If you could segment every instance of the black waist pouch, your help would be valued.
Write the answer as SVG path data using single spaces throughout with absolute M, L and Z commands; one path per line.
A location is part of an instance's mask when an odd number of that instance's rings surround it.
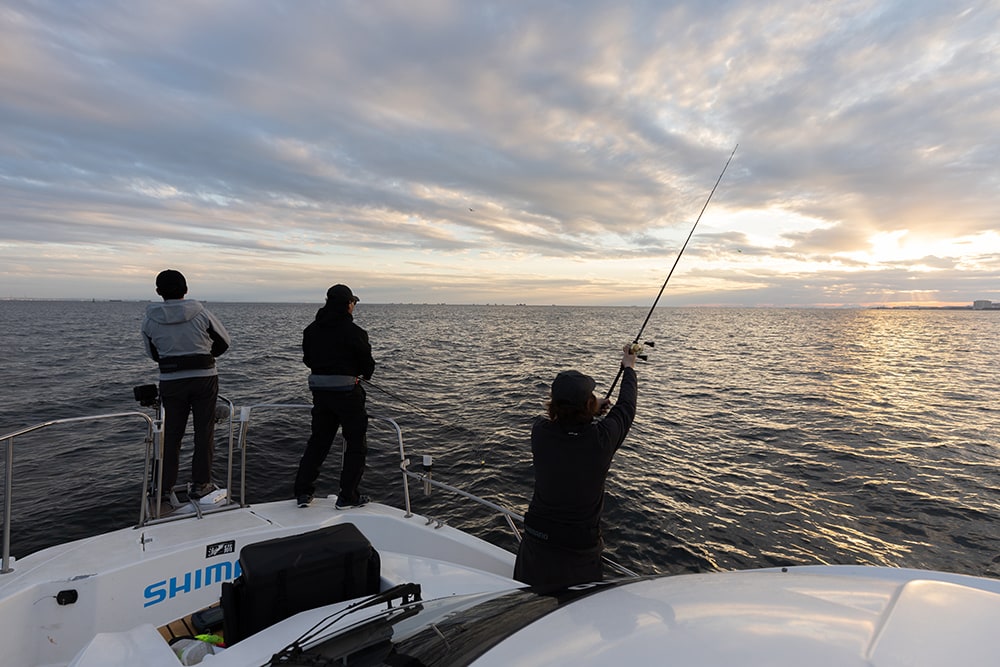
M 190 355 L 176 356 L 161 358 L 159 361 L 159 370 L 164 373 L 179 371 L 207 369 L 215 367 L 215 358 L 210 354 L 194 354 Z

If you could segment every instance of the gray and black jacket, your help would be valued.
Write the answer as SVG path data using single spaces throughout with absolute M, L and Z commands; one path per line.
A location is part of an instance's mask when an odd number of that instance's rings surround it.
M 228 333 L 220 321 L 198 301 L 191 299 L 171 299 L 148 304 L 141 329 L 147 354 L 160 365 L 160 381 L 218 375 L 214 360 L 229 348 L 231 341 Z

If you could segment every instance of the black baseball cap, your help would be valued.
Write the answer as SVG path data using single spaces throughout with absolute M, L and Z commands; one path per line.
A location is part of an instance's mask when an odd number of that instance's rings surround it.
M 167 269 L 159 273 L 156 278 L 156 287 L 158 292 L 163 293 L 174 294 L 178 293 L 183 294 L 187 292 L 187 286 L 185 276 L 180 272 L 173 269 Z
M 575 370 L 559 372 L 551 386 L 551 394 L 554 401 L 571 404 L 585 405 L 593 393 L 596 383 L 592 378 Z
M 356 303 L 360 300 L 351 290 L 348 286 L 341 284 L 337 284 L 329 288 L 326 297 L 328 302 L 344 304 L 349 303 Z

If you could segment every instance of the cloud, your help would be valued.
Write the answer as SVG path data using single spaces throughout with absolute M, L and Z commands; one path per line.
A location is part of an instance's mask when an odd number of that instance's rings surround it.
M 1000 6 L 992 1 L 967 8 L 929 1 L 812 3 L 690 2 L 666 4 L 587 1 L 571 4 L 437 2 L 297 3 L 190 2 L 77 5 L 8 1 L 0 17 L 0 262 L 20 269 L 0 269 L 0 297 L 135 293 L 133 266 L 155 271 L 163 261 L 215 267 L 242 280 L 268 274 L 275 298 L 301 298 L 336 265 L 344 278 L 384 284 L 385 300 L 400 301 L 419 291 L 408 286 L 440 281 L 440 301 L 466 302 L 502 293 L 479 284 L 482 277 L 540 302 L 646 302 L 638 276 L 653 275 L 672 261 L 734 144 L 739 150 L 682 264 L 689 282 L 706 275 L 697 293 L 745 304 L 792 302 L 830 303 L 836 284 L 847 299 L 859 293 L 894 298 L 882 282 L 907 268 L 872 254 L 885 234 L 905 233 L 906 244 L 949 247 L 933 263 L 914 247 L 911 270 L 969 270 L 965 296 L 942 287 L 940 296 L 966 301 L 996 294 L 995 241 L 1000 84 L 995 62 Z M 718 270 L 723 260 L 769 264 L 768 286 Z M 101 282 L 72 258 L 97 248 L 106 267 Z M 242 298 L 243 291 L 229 281 L 213 298 Z M 906 300 L 912 275 L 896 286 Z M 583 262 L 591 279 L 572 279 Z

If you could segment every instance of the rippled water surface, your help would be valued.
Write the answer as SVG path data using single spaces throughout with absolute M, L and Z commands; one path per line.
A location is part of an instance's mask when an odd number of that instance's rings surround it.
M 656 342 L 639 369 L 639 410 L 634 428 L 611 468 L 604 525 L 609 557 L 643 574 L 817 563 L 881 564 L 1000 576 L 1000 392 L 996 380 L 1000 312 L 944 310 L 661 309 L 650 320 L 643 338 Z M 368 388 L 370 413 L 396 418 L 412 454 L 434 454 L 436 477 L 522 513 L 532 493 L 528 428 L 543 408 L 549 383 L 557 371 L 573 367 L 594 376 L 602 393 L 616 376 L 620 345 L 630 341 L 646 315 L 646 308 L 383 305 L 359 304 L 355 320 L 370 332 L 378 368 Z M 0 433 L 54 418 L 137 409 L 131 387 L 156 380 L 155 367 L 143 354 L 138 331 L 145 303 L 0 302 L 0 361 L 4 374 Z M 16 441 L 12 542 L 14 555 L 137 520 L 142 465 L 142 423 L 57 427 Z M 318 304 L 208 304 L 234 337 L 233 349 L 220 360 L 220 391 L 238 405 L 310 402 L 299 341 Z M 250 502 L 290 498 L 292 477 L 308 431 L 308 410 L 259 409 L 251 426 L 248 469 Z M 429 498 L 414 494 L 414 511 L 441 518 L 512 550 L 516 547 L 502 520 L 438 492 Z M 373 422 L 365 487 L 378 501 L 402 503 L 393 433 Z M 320 481 L 320 493 L 335 493 L 339 459 L 333 455 Z M 189 459 L 186 443 L 181 480 Z

